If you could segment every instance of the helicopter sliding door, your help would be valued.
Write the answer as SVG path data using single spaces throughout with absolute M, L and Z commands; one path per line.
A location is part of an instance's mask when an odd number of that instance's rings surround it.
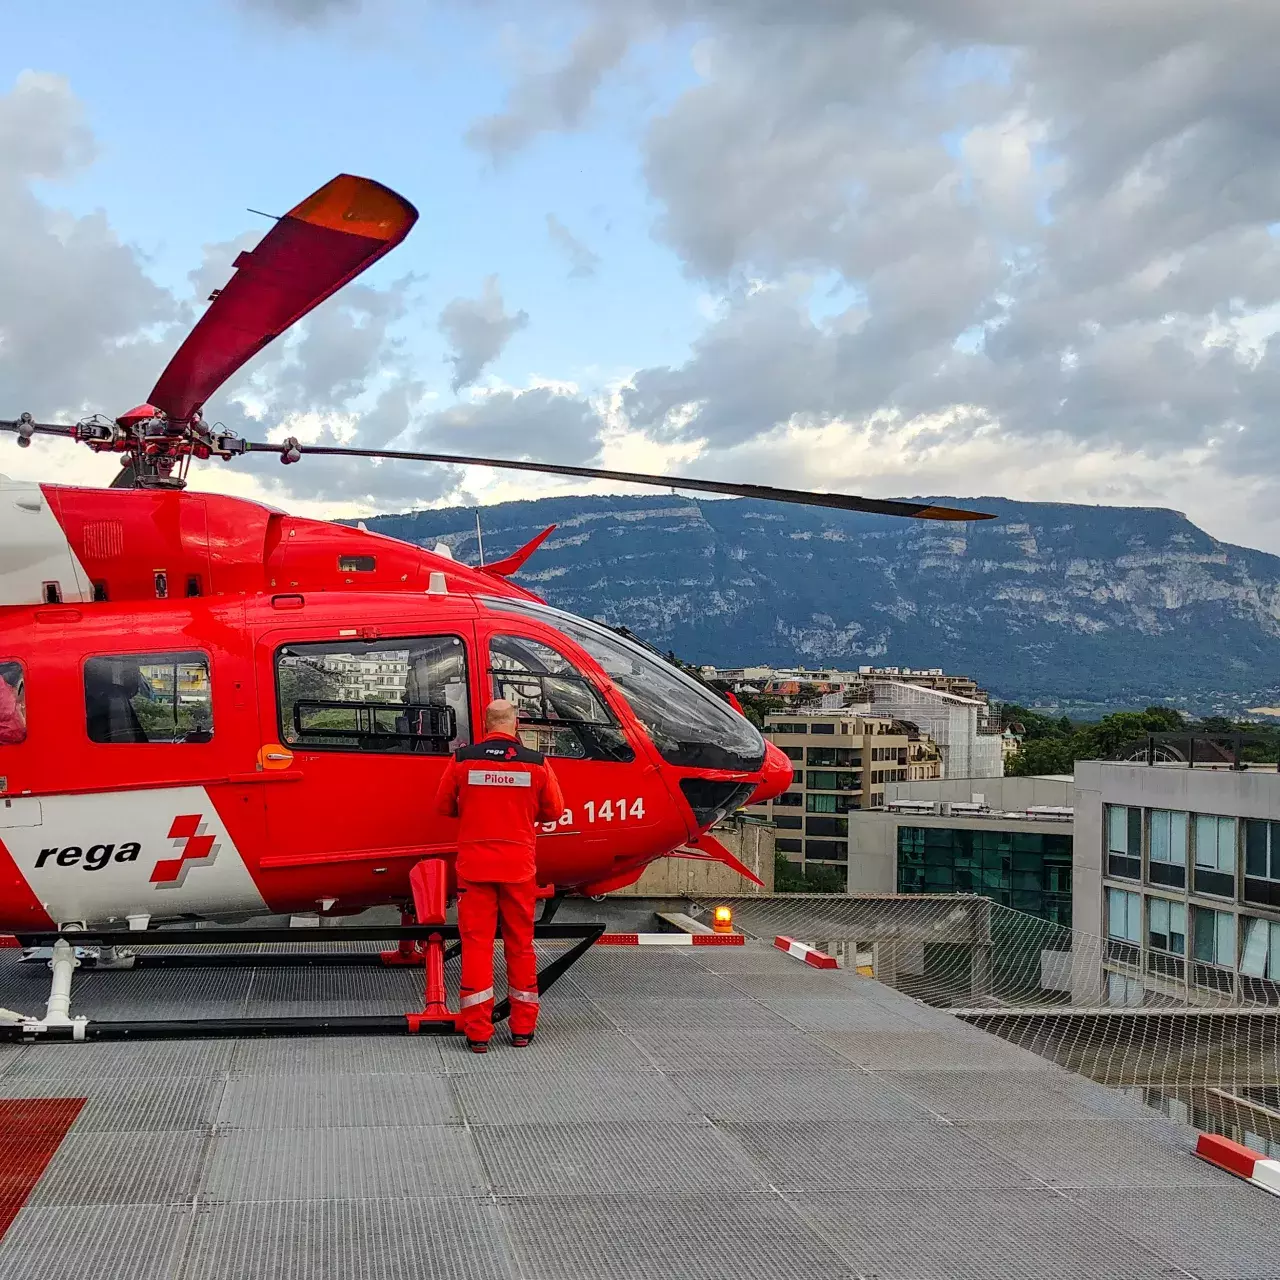
M 472 740 L 474 720 L 471 694 L 473 625 L 460 622 L 406 634 L 357 639 L 354 628 L 278 630 L 263 638 L 258 653 L 265 750 L 285 762 L 280 781 L 292 773 L 297 783 L 269 787 L 265 869 L 348 863 L 333 890 L 375 896 L 385 891 L 390 860 L 444 848 L 440 821 L 433 816 L 433 799 L 451 751 Z
M 644 744 L 630 741 L 620 718 L 612 711 L 602 691 L 584 671 L 562 634 L 512 617 L 496 624 L 487 637 L 488 665 L 486 696 L 508 700 L 517 706 L 522 742 L 547 756 L 564 792 L 565 808 L 558 821 L 541 826 L 538 853 L 539 880 L 567 887 L 608 877 L 621 865 L 667 841 L 674 847 L 687 834 L 676 818 L 669 794 Z

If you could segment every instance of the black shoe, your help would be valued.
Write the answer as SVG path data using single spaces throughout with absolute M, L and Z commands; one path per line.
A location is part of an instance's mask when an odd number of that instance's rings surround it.
M 514 1047 L 527 1047 L 531 1042 L 533 1038 L 533 1033 L 523 1034 L 512 1033 L 511 1042 Z
M 487 1053 L 488 1049 L 488 1042 L 484 1041 L 467 1039 L 467 1044 L 469 1048 L 473 1053 L 480 1054 Z

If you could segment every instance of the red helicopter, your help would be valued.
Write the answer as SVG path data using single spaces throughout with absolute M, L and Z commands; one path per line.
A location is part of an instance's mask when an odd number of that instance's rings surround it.
M 376 182 L 341 174 L 279 219 L 253 251 L 243 255 L 144 403 L 111 421 L 96 416 L 71 426 L 37 423 L 28 415 L 0 422 L 25 447 L 40 435 L 64 436 L 121 456 L 122 470 L 108 490 L 0 481 L 0 930 L 26 936 L 69 929 L 143 932 L 153 923 L 291 913 L 346 915 L 380 904 L 417 905 L 417 922 L 439 914 L 410 872 L 422 863 L 440 869 L 430 892 L 447 897 L 455 822 L 434 816 L 432 802 L 447 754 L 473 737 L 484 705 L 495 695 L 517 703 L 526 739 L 553 758 L 567 807 L 539 838 L 538 877 L 546 892 L 600 894 L 633 882 L 653 859 L 671 855 L 715 859 L 752 874 L 708 832 L 739 805 L 779 794 L 791 783 L 792 765 L 733 705 L 632 636 L 552 608 L 510 580 L 552 530 L 502 560 L 479 567 L 362 529 L 295 517 L 251 501 L 186 491 L 189 461 L 272 451 L 287 465 L 309 454 L 474 464 L 949 521 L 987 518 L 978 513 L 914 503 L 501 459 L 244 440 L 204 420 L 205 401 L 254 354 L 404 239 L 418 216 L 411 204 Z

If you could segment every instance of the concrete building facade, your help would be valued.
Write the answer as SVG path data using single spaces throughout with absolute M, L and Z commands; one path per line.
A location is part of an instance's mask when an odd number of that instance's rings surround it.
M 1077 763 L 1073 888 L 1076 928 L 1104 939 L 1100 974 L 1078 975 L 1076 998 L 1125 1005 L 1160 1003 L 1166 1000 L 1219 1003 L 1225 998 L 1280 1003 L 1280 776 L 1275 770 L 1090 761 Z
M 778 713 L 766 717 L 765 733 L 793 761 L 793 783 L 787 792 L 766 804 L 746 807 L 744 813 L 770 821 L 776 829 L 776 849 L 803 868 L 809 862 L 842 868 L 848 864 L 850 816 L 864 810 L 883 808 L 886 785 L 908 779 L 910 736 L 890 718 L 860 716 L 847 711 L 806 713 Z

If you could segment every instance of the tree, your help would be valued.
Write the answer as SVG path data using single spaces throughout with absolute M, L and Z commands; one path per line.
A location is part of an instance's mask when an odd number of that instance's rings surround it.
M 1051 774 L 1069 774 L 1073 772 L 1075 763 L 1074 738 L 1037 738 L 1024 740 L 1019 749 L 1007 762 L 1005 772 L 1007 776 L 1029 776 Z

